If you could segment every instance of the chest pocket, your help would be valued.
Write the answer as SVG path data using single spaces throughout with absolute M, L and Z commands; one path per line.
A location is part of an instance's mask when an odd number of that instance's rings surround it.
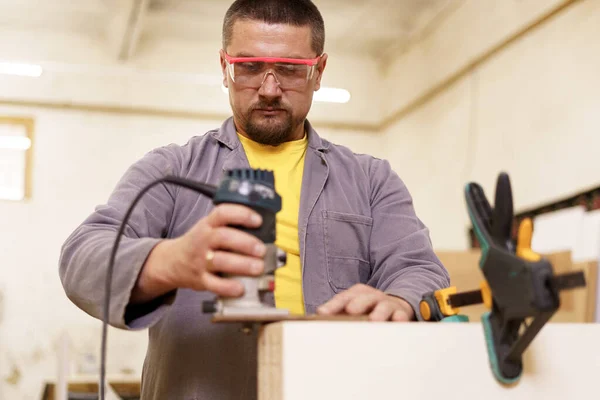
M 323 220 L 324 240 L 327 276 L 332 289 L 337 292 L 347 289 L 358 283 L 367 283 L 371 272 L 369 257 L 369 243 L 373 221 L 372 217 L 334 211 L 322 211 Z

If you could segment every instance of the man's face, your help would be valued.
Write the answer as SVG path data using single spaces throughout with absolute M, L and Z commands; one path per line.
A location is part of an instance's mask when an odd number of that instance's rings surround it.
M 237 128 L 243 131 L 253 140 L 263 144 L 276 145 L 289 140 L 300 139 L 303 135 L 304 121 L 310 109 L 314 91 L 319 89 L 322 75 L 326 62 L 326 55 L 322 56 L 312 75 L 305 83 L 292 88 L 282 87 L 278 72 L 261 74 L 261 85 L 257 88 L 250 88 L 240 83 L 238 79 L 234 82 L 228 72 L 225 54 L 221 51 L 221 62 L 224 84 L 229 90 L 229 98 Z M 300 27 L 286 24 L 269 24 L 261 21 L 249 20 L 237 20 L 233 27 L 232 37 L 227 49 L 224 49 L 230 57 L 270 57 L 304 59 L 315 59 L 318 55 L 311 48 L 311 31 L 309 26 Z

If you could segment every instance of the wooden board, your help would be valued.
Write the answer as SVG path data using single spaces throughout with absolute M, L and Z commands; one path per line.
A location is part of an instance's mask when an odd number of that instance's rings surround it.
M 600 324 L 548 324 L 542 330 L 525 353 L 524 360 L 525 369 L 520 382 L 510 387 L 504 386 L 495 379 L 491 371 L 482 326 L 478 323 L 398 323 L 298 321 L 268 324 L 262 327 L 259 335 L 258 400 L 393 399 L 397 398 L 420 399 L 458 398 L 464 400 L 485 398 L 489 400 L 502 399 L 520 400 L 539 399 L 585 399 L 597 391 L 597 380 L 600 375 Z
M 584 271 L 586 280 L 587 291 L 578 291 L 576 296 L 580 296 L 577 299 L 577 303 L 585 304 L 585 310 L 584 317 L 586 322 L 595 322 L 596 309 L 597 305 L 596 296 L 597 296 L 598 270 L 598 261 L 587 261 L 589 262 L 574 263 L 574 269 L 576 270 L 580 269 Z

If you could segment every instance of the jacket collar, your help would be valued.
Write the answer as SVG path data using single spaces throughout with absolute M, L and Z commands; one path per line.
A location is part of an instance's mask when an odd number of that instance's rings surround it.
M 234 150 L 240 146 L 240 142 L 236 130 L 233 117 L 230 117 L 224 121 L 219 129 L 212 132 L 212 136 L 218 141 L 226 146 L 231 150 Z M 308 147 L 309 147 L 317 151 L 321 151 L 326 150 L 329 146 L 329 142 L 321 138 L 308 120 L 305 120 L 305 126 L 308 136 Z

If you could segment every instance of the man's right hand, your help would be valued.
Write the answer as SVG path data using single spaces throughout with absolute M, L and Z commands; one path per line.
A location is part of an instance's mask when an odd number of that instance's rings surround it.
M 261 226 L 262 220 L 259 214 L 247 207 L 233 204 L 222 204 L 215 207 L 209 215 L 199 221 L 183 235 L 177 238 L 163 240 L 152 250 L 140 274 L 133 291 L 131 301 L 135 303 L 144 303 L 177 288 L 188 288 L 200 291 L 206 290 L 225 297 L 237 297 L 243 295 L 243 286 L 237 281 L 218 276 L 219 273 L 253 276 L 260 275 L 264 269 L 265 244 L 257 238 L 247 233 L 227 226 L 234 225 L 255 228 Z

